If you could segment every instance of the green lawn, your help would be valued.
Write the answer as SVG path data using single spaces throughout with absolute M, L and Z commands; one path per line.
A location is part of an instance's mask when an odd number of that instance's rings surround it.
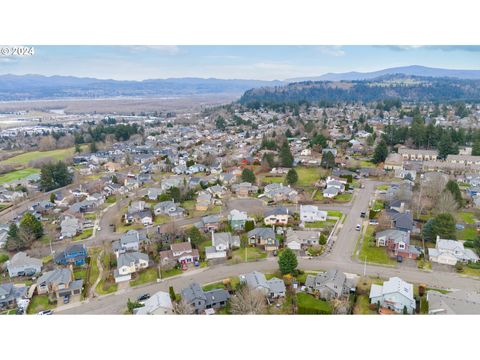
M 124 233 L 128 231 L 129 230 L 138 230 L 143 228 L 144 227 L 141 223 L 126 224 L 122 221 L 120 221 L 120 222 L 116 227 L 116 232 L 119 233 Z
M 78 241 L 86 239 L 92 236 L 93 232 L 93 228 L 89 228 L 84 230 L 82 230 L 84 231 L 73 238 L 73 241 Z
M 62 160 L 70 156 L 74 155 L 74 148 L 72 148 L 52 150 L 53 151 L 34 151 L 28 152 L 21 154 L 0 162 L 0 165 L 9 164 L 18 164 L 27 165 L 30 161 L 35 160 L 47 158 L 51 158 L 55 160 Z
M 341 202 L 347 202 L 351 201 L 353 194 L 347 193 L 343 193 L 338 195 L 334 198 L 334 201 Z
M 173 219 L 166 215 L 155 215 L 154 220 L 154 224 L 157 225 L 164 224 L 173 220 Z
M 458 212 L 458 217 L 462 222 L 466 224 L 471 225 L 475 224 L 475 217 L 473 213 L 467 212 L 460 212 L 459 214 Z
M 360 160 L 359 163 L 360 167 L 365 168 L 375 168 L 376 166 L 373 162 L 364 160 Z
M 137 275 L 135 279 L 130 281 L 130 285 L 133 286 L 137 286 L 142 284 L 149 283 L 156 281 L 158 277 L 158 271 L 156 267 L 150 267 L 136 274 Z
M 354 311 L 353 309 L 354 314 L 364 315 L 375 314 L 376 314 L 376 311 L 373 311 L 369 309 L 370 302 L 369 301 L 369 297 L 366 295 L 358 295 L 357 298 L 356 302 L 354 306 Z
M 329 219 L 330 220 L 305 223 L 305 227 L 308 228 L 324 228 L 330 226 L 334 226 L 337 220 L 333 220 Z
M 74 278 L 76 279 L 80 279 L 84 280 L 84 285 L 86 282 L 87 269 L 82 268 L 78 268 L 74 270 Z
M 297 294 L 297 298 L 298 314 L 332 314 L 332 309 L 331 305 L 327 302 L 316 298 L 306 293 L 301 292 Z
M 96 214 L 94 213 L 86 213 L 85 215 L 84 213 L 84 218 L 90 220 L 95 221 L 96 219 Z
M 115 256 L 108 252 L 104 252 L 104 253 L 101 259 L 102 263 L 102 266 L 104 270 L 104 274 L 101 280 L 98 284 L 95 290 L 98 294 L 103 295 L 111 293 L 116 292 L 118 288 L 118 284 L 114 282 L 113 276 L 111 276 L 110 267 L 110 256 Z M 93 285 L 99 274 L 99 270 L 95 260 L 95 264 L 91 263 L 92 266 L 90 274 L 91 284 Z M 99 249 L 94 251 L 98 254 Z M 92 262 L 94 258 L 92 255 Z
M 328 216 L 332 217 L 336 217 L 341 218 L 342 214 L 342 212 L 340 211 L 334 210 L 331 210 L 327 211 Z
M 376 187 L 377 190 L 384 191 L 388 190 L 390 187 L 390 185 L 384 184 L 385 185 L 380 185 Z
M 321 190 L 317 190 L 313 199 L 315 201 L 323 201 L 325 199 Z
M 392 265 L 395 264 L 395 261 L 389 257 L 385 248 L 375 246 L 373 234 L 374 230 L 374 226 L 368 226 L 362 244 L 359 255 L 359 261 L 364 262 L 366 257 L 368 263 L 372 263 Z
M 276 183 L 283 183 L 285 179 L 285 177 L 281 176 L 266 176 L 262 178 L 261 181 L 267 184 Z
M 183 271 L 182 270 L 177 268 L 174 268 L 170 270 L 161 270 L 161 277 L 162 279 L 178 275 L 182 274 Z
M 377 211 L 379 211 L 383 209 L 384 207 L 384 202 L 380 200 L 376 200 L 373 206 L 372 210 Z
M 34 296 L 33 296 L 29 304 L 27 311 L 28 314 L 35 314 L 43 310 L 47 310 L 55 308 L 55 305 L 49 303 L 48 299 L 48 295 L 36 295 Z
M 212 242 L 211 239 L 206 239 L 208 240 L 205 240 L 199 244 L 198 245 L 198 249 L 200 254 L 204 253 L 206 247 L 212 246 Z
M 2 264 L 8 260 L 9 260 L 9 255 L 5 253 L 0 253 L 0 264 Z
M 267 257 L 267 253 L 256 247 L 246 247 L 248 248 L 243 248 L 233 251 L 232 256 L 231 262 L 235 263 L 238 262 L 243 262 L 247 259 L 247 262 L 254 261 L 265 258 Z
M 297 167 L 295 169 L 298 175 L 298 181 L 296 185 L 299 187 L 306 187 L 313 186 L 315 182 L 319 180 L 321 175 L 320 168 L 316 167 Z
M 209 291 L 215 289 L 224 289 L 225 287 L 222 281 L 218 282 L 206 285 L 201 288 L 205 291 Z
M 25 169 L 12 171 L 8 173 L 1 175 L 0 176 L 0 184 L 2 184 L 10 182 L 15 180 L 19 180 L 29 176 L 33 174 L 37 174 L 41 171 L 38 169 L 31 168 L 27 168 Z
M 112 281 L 107 281 L 106 279 L 102 279 L 98 284 L 95 290 L 98 294 L 103 295 L 104 295 L 116 292 L 118 289 L 118 284 Z
M 472 227 L 466 227 L 462 230 L 457 230 L 456 235 L 457 239 L 460 240 L 475 240 L 477 237 L 477 232 L 476 228 Z
M 115 195 L 111 195 L 107 197 L 105 201 L 108 204 L 112 204 L 116 202 L 117 200 L 116 196 Z

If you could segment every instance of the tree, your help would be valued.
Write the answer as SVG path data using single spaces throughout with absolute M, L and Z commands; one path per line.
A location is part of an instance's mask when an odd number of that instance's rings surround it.
M 75 153 L 81 153 L 81 151 L 82 151 L 80 146 L 77 142 L 77 144 L 75 144 Z
M 255 228 L 255 224 L 254 221 L 250 220 L 249 220 L 245 222 L 245 224 L 244 228 L 245 232 L 248 232 L 254 229 Z
M 456 146 L 453 142 L 450 134 L 445 132 L 441 137 L 437 148 L 439 156 L 441 159 L 445 159 L 449 154 L 458 154 L 458 146 Z
M 266 297 L 261 291 L 254 289 L 249 288 L 247 285 L 242 285 L 236 292 L 235 296 L 232 297 L 230 301 L 230 307 L 232 314 L 241 315 L 246 315 L 265 314 L 267 311 Z
M 310 142 L 310 146 L 313 147 L 320 146 L 322 149 L 327 147 L 327 140 L 324 135 L 320 134 L 317 134 Z
M 70 173 L 67 166 L 64 162 L 60 161 L 57 163 L 48 163 L 42 166 L 41 170 L 40 179 L 40 188 L 44 191 L 50 191 L 67 185 L 73 182 L 73 174 Z
M 128 298 L 127 303 L 127 308 L 129 313 L 133 315 L 134 309 L 139 308 L 145 306 L 141 304 L 140 303 L 135 301 L 136 302 L 131 301 L 130 298 Z
M 11 223 L 9 227 L 9 229 L 7 233 L 7 240 L 6 247 L 8 251 L 13 251 L 21 248 L 20 244 L 19 235 L 19 231 L 18 227 L 15 223 Z
M 174 304 L 173 309 L 176 314 L 183 315 L 189 315 L 194 314 L 194 308 L 188 303 L 183 299 L 181 301 L 177 302 Z
M 286 167 L 292 167 L 294 159 L 287 141 L 285 141 L 281 147 L 279 157 L 280 155 L 280 162 L 281 166 Z
M 474 141 L 472 148 L 472 155 L 475 156 L 480 156 L 480 138 Z
M 458 208 L 458 204 L 453 195 L 448 191 L 443 191 L 445 192 L 442 192 L 434 209 L 434 210 L 437 214 L 446 213 L 452 214 L 455 213 Z
M 463 205 L 463 201 L 462 194 L 457 182 L 452 180 L 449 180 L 446 185 L 446 190 L 448 190 L 453 196 L 459 207 L 462 207 Z
M 278 262 L 280 270 L 282 274 L 290 274 L 294 272 L 298 265 L 298 261 L 296 256 L 294 252 L 289 248 L 287 247 L 280 256 Z
M 422 234 L 425 240 L 430 241 L 435 241 L 438 235 L 442 238 L 449 239 L 456 239 L 456 235 L 455 220 L 451 214 L 443 213 L 438 215 L 434 218 L 429 220 L 423 227 Z
M 51 203 L 55 203 L 56 198 L 56 194 L 55 193 L 51 193 L 50 196 L 50 201 Z
M 255 175 L 254 175 L 253 171 L 247 168 L 244 168 L 241 175 L 242 181 L 247 182 L 254 184 L 256 181 Z
M 377 164 L 380 163 L 384 162 L 388 155 L 388 148 L 386 143 L 382 140 L 376 147 L 374 153 L 373 162 Z
M 189 238 L 192 245 L 196 248 L 197 248 L 199 244 L 203 242 L 205 239 L 203 235 L 200 231 L 196 226 L 193 226 L 189 228 L 186 234 L 188 238 Z
M 172 200 L 177 203 L 181 201 L 181 192 L 179 188 L 177 187 L 171 187 L 167 190 L 166 194 L 167 196 L 167 200 Z
M 169 286 L 169 292 L 170 298 L 173 304 L 176 300 L 176 297 L 175 292 L 173 286 Z
M 328 151 L 323 154 L 321 162 L 321 167 L 325 168 L 326 169 L 331 169 L 335 167 L 335 158 L 332 152 L 330 151 Z
M 293 168 L 289 170 L 286 176 L 286 183 L 290 185 L 292 185 L 298 182 L 298 175 L 295 169 Z
M 226 122 L 224 118 L 223 117 L 219 115 L 216 119 L 215 122 L 216 128 L 220 130 L 225 130 L 226 126 Z
M 90 145 L 90 151 L 91 153 L 95 153 L 99 150 L 98 149 L 96 145 L 96 142 L 94 141 L 92 141 Z
M 323 234 L 322 233 L 319 237 L 319 244 L 321 245 L 325 245 L 327 241 L 327 237 Z
M 19 230 L 23 230 L 29 233 L 33 234 L 34 238 L 37 239 L 41 238 L 44 234 L 44 231 L 42 223 L 33 215 L 28 212 L 23 215 L 23 216 L 20 222 Z

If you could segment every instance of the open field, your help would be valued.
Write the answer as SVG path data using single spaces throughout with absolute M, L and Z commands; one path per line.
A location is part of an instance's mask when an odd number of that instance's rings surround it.
M 310 167 L 312 168 L 304 167 L 297 167 L 296 169 L 298 176 L 298 181 L 296 185 L 299 187 L 306 187 L 313 186 L 315 182 L 319 180 L 321 175 L 321 169 L 317 167 Z
M 476 224 L 475 223 L 475 216 L 473 213 L 469 212 L 459 212 L 458 215 L 459 220 L 464 223 L 470 225 Z
M 34 151 L 28 152 L 21 154 L 0 162 L 0 165 L 12 164 L 16 164 L 27 165 L 30 161 L 48 158 L 51 158 L 55 160 L 62 160 L 69 156 L 73 156 L 74 152 L 73 146 L 72 148 L 52 150 L 53 151 Z
M 0 184 L 2 184 L 17 180 L 20 180 L 33 174 L 41 173 L 39 169 L 29 168 L 25 168 L 27 169 L 17 170 L 13 171 L 2 175 L 0 175 Z

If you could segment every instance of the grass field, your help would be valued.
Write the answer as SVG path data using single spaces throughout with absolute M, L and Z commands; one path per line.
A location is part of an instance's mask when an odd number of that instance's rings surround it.
M 342 216 L 342 212 L 337 210 L 329 210 L 328 212 L 327 210 L 327 215 L 331 217 L 336 217 L 340 218 Z
M 365 315 L 376 314 L 376 311 L 373 311 L 369 309 L 369 305 L 370 305 L 369 301 L 369 297 L 366 295 L 359 295 L 354 306 L 353 313 L 356 314 L 361 315 Z
M 337 220 L 328 220 L 324 221 L 320 221 L 308 223 L 305 223 L 305 227 L 308 228 L 324 228 L 329 226 L 333 227 Z
M 255 247 L 247 247 L 245 252 L 245 248 L 238 249 L 232 252 L 232 258 L 230 261 L 234 263 L 239 262 L 245 262 L 246 259 L 248 261 L 246 262 L 254 261 L 268 257 L 267 256 L 267 254 L 261 250 Z
M 39 311 L 52 309 L 56 306 L 54 305 L 49 303 L 48 299 L 48 295 L 37 295 L 33 296 L 28 307 L 27 313 L 30 314 L 35 314 L 39 312 Z
M 179 275 L 182 273 L 182 270 L 177 268 L 174 268 L 170 270 L 161 270 L 161 277 L 162 279 L 174 276 Z
M 380 185 L 376 187 L 377 190 L 384 191 L 388 190 L 390 187 L 390 185 L 383 184 L 385 185 Z
M 261 181 L 267 184 L 276 183 L 283 183 L 285 179 L 285 177 L 281 176 L 276 176 L 274 177 L 270 176 L 266 176 L 262 178 Z
M 299 187 L 306 187 L 313 186 L 315 182 L 319 180 L 321 175 L 321 169 L 317 167 L 308 168 L 306 167 L 297 167 L 295 170 L 297 171 L 298 177 L 298 181 L 296 185 Z
M 343 193 L 341 194 L 340 194 L 334 198 L 334 201 L 341 202 L 347 202 L 351 201 L 353 195 L 349 193 Z
M 93 228 L 87 228 L 89 229 L 85 229 L 84 231 L 73 238 L 73 241 L 78 241 L 86 239 L 92 236 L 93 232 Z
M 477 237 L 477 233 L 476 228 L 472 227 L 466 227 L 462 230 L 457 230 L 456 235 L 457 239 L 460 240 L 475 240 Z
M 392 265 L 396 262 L 388 257 L 388 255 L 384 247 L 378 247 L 374 245 L 374 241 L 373 237 L 374 227 L 368 225 L 362 244 L 359 255 L 359 260 L 363 262 L 366 258 L 368 263 L 372 263 Z
M 72 148 L 52 150 L 53 151 L 34 151 L 28 152 L 21 154 L 0 162 L 0 165 L 9 164 L 18 164 L 27 165 L 30 161 L 35 160 L 47 158 L 51 158 L 55 160 L 62 160 L 74 154 L 74 148 Z
M 361 160 L 359 162 L 360 167 L 365 168 L 375 168 L 376 166 L 373 162 L 369 161 Z
M 17 180 L 20 180 L 29 176 L 33 174 L 37 174 L 41 171 L 38 169 L 31 168 L 27 168 L 25 169 L 13 171 L 2 175 L 0 175 L 0 184 L 2 184 Z
M 473 213 L 467 212 L 460 212 L 459 214 L 458 212 L 458 217 L 461 222 L 466 224 L 471 225 L 475 224 L 475 217 Z
M 130 281 L 130 285 L 133 286 L 141 285 L 142 284 L 154 282 L 158 277 L 158 272 L 156 267 L 152 267 L 144 270 L 138 273 L 136 278 L 134 280 Z

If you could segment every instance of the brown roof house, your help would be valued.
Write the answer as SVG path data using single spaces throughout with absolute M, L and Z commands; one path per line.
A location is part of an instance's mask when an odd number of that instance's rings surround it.
M 160 253 L 160 257 L 161 265 L 167 267 L 172 267 L 177 264 L 190 264 L 195 262 L 199 260 L 199 253 L 197 249 L 192 249 L 191 242 L 184 242 L 180 243 L 175 243 L 170 245 L 170 250 L 162 251 Z

